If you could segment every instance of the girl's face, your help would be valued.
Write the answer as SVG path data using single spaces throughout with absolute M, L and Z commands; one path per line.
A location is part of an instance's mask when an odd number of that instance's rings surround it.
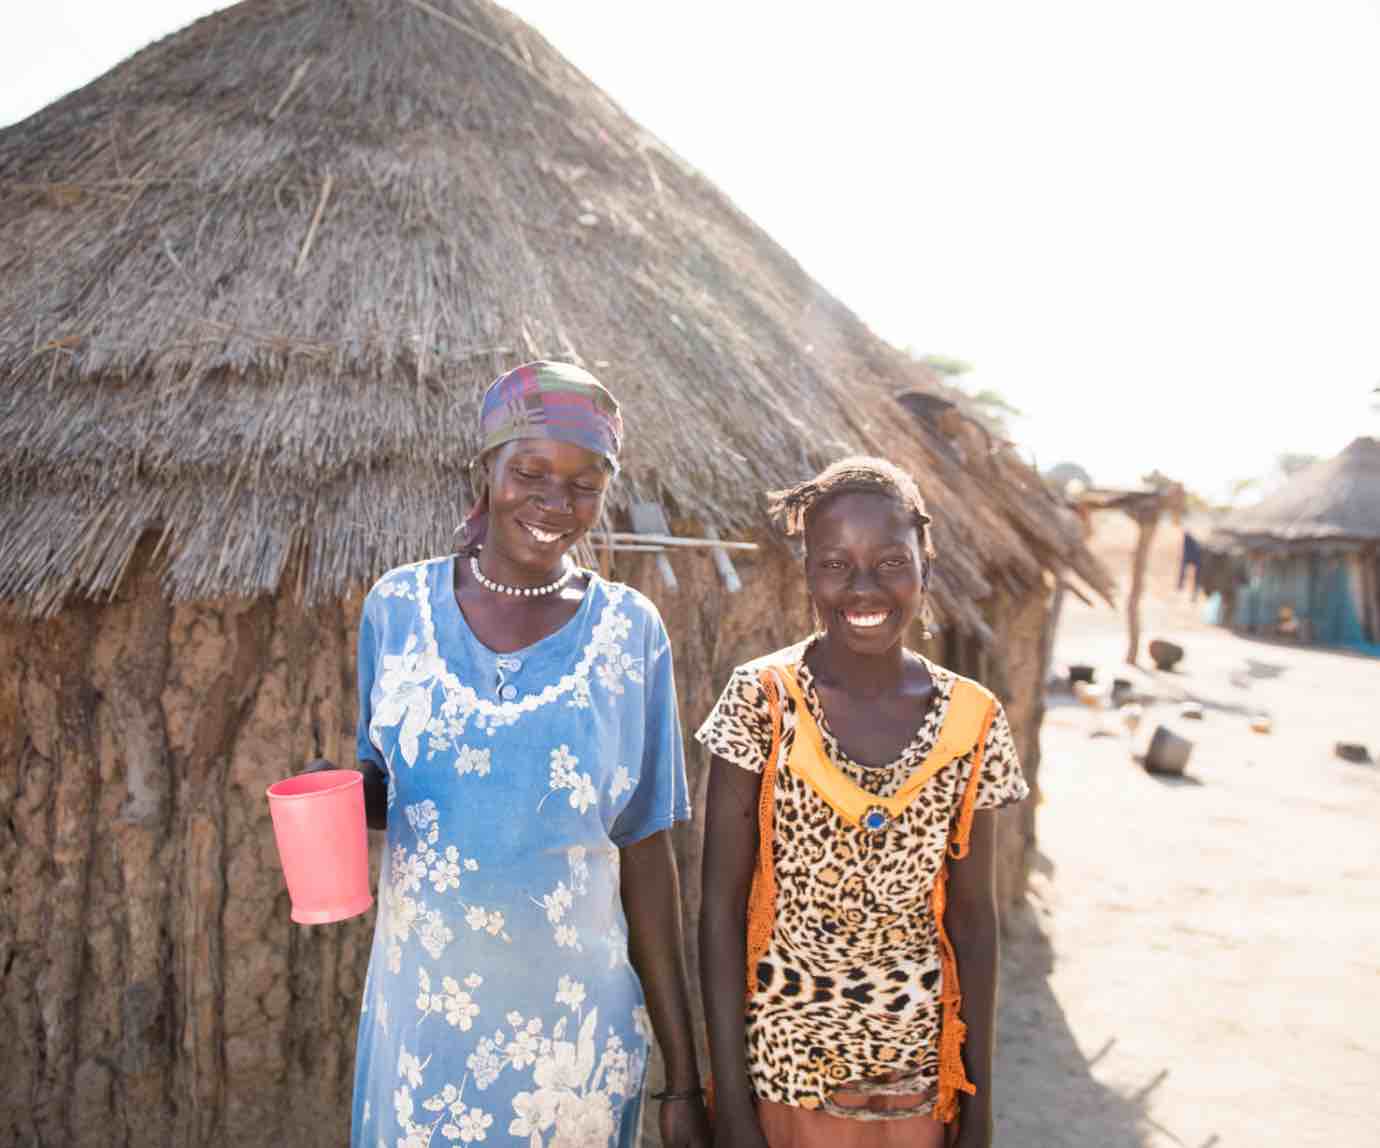
M 610 476 L 604 459 L 595 453 L 570 443 L 535 438 L 512 441 L 500 447 L 489 461 L 489 522 L 486 543 L 515 565 L 538 571 L 550 571 L 599 519 Z
M 807 586 L 822 625 L 831 639 L 860 654 L 880 654 L 899 644 L 923 603 L 925 571 L 918 533 L 909 511 L 899 499 L 879 491 L 837 494 L 815 508 L 805 530 Z

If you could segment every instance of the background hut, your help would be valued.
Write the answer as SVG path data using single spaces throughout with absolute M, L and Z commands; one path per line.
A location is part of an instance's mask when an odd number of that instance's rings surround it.
M 1217 575 L 1214 588 L 1223 594 L 1222 622 L 1253 631 L 1380 653 L 1380 439 L 1357 438 L 1339 456 L 1309 466 L 1256 505 L 1234 512 L 1219 524 L 1206 543 Z
M 752 536 L 768 545 L 736 563 L 740 592 L 706 551 L 673 557 L 673 592 L 650 554 L 615 554 L 616 572 L 654 595 L 674 635 L 686 726 L 701 716 L 733 663 L 801 635 L 809 621 L 790 552 L 767 531 L 759 495 L 854 449 L 887 453 L 911 466 L 938 512 L 936 605 L 959 668 L 981 669 L 1006 698 L 1031 766 L 1039 713 L 1039 643 L 1053 570 L 1069 565 L 1095 584 L 1101 576 L 1033 475 L 1008 453 L 900 416 L 894 397 L 911 368 L 697 174 L 645 133 L 525 25 L 483 0 L 249 0 L 171 36 L 0 136 L 0 810 L 0 1025 L 0 1143 L 339 1145 L 347 1125 L 354 1024 L 372 919 L 316 930 L 290 925 L 264 804 L 263 787 L 313 757 L 352 758 L 354 625 L 361 591 L 390 564 L 445 551 L 466 503 L 462 478 L 480 389 L 505 366 L 543 354 L 589 365 L 624 399 L 629 429 L 627 468 L 612 501 L 613 526 L 629 526 L 634 505 L 661 507 L 677 533 Z M 1003 861 L 1003 895 L 1019 890 L 1027 811 Z M 679 841 L 695 913 L 698 846 L 693 830 Z

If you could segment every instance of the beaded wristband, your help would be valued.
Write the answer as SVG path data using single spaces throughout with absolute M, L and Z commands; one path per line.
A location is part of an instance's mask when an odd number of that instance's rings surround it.
M 649 1098 L 659 1101 L 670 1101 L 689 1100 L 699 1098 L 704 1095 L 704 1090 L 701 1086 L 693 1089 L 683 1090 L 666 1089 L 651 1093 Z

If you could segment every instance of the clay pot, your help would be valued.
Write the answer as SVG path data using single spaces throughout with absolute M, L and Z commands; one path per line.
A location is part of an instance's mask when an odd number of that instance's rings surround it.
M 1189 759 L 1194 743 L 1176 734 L 1166 727 L 1161 725 L 1156 728 L 1145 757 L 1145 768 L 1151 772 L 1165 774 L 1182 775 Z
M 1170 671 L 1183 659 L 1185 652 L 1182 646 L 1158 638 L 1149 643 L 1149 653 L 1157 668 L 1163 671 Z

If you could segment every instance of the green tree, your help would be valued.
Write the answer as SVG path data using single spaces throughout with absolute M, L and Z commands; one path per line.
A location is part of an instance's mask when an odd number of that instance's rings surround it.
M 956 357 L 933 353 L 919 353 L 909 348 L 906 353 L 913 359 L 951 381 L 960 376 L 970 373 L 973 368 L 971 363 Z
M 936 353 L 921 353 L 913 348 L 907 348 L 906 353 L 910 358 L 939 375 L 944 381 L 957 390 L 967 399 L 966 410 L 981 423 L 995 436 L 1004 439 L 1011 439 L 1009 420 L 1024 414 L 999 392 L 991 388 L 977 388 L 965 377 L 974 370 L 973 364 L 957 357 Z
M 1318 461 L 1318 456 L 1310 453 L 1300 452 L 1281 452 L 1276 459 L 1276 469 L 1279 475 L 1287 480 Z

